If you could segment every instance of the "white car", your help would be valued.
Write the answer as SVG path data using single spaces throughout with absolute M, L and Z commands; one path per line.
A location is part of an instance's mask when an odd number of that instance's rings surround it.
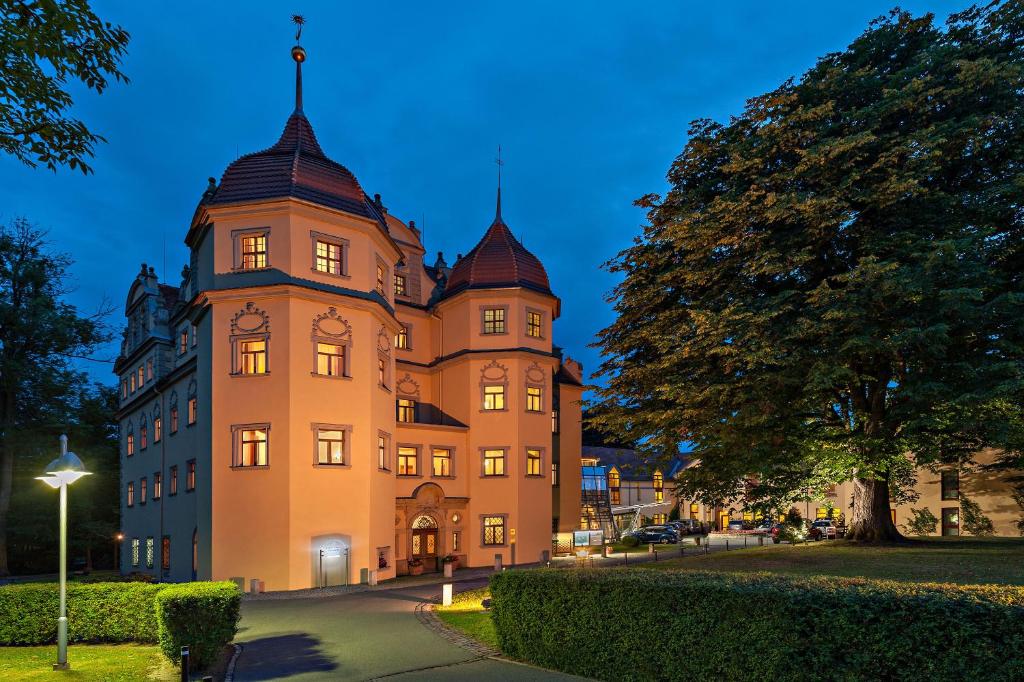
M 837 529 L 834 523 L 831 519 L 819 519 L 812 523 L 808 536 L 810 540 L 831 539 L 836 539 L 837 535 Z

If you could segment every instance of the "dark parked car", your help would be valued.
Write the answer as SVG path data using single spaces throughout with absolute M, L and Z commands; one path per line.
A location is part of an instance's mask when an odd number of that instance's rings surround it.
M 678 537 L 674 530 L 665 526 L 648 526 L 639 529 L 632 534 L 635 537 L 642 543 L 671 544 L 678 542 Z
M 695 519 L 684 519 L 678 522 L 682 525 L 683 531 L 686 534 L 703 534 L 703 526 L 701 522 Z
M 753 530 L 753 522 L 735 519 L 728 522 L 727 531 L 734 531 Z

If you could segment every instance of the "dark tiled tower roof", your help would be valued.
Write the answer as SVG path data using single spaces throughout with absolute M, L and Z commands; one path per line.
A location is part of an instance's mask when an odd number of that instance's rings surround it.
M 501 197 L 499 188 L 495 219 L 481 240 L 469 253 L 454 264 L 449 275 L 444 295 L 449 296 L 466 289 L 522 287 L 553 295 L 546 272 L 539 259 L 527 250 L 513 235 L 501 217 Z

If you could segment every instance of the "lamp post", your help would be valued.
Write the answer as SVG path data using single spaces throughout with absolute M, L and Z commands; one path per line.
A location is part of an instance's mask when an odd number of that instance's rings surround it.
M 67 527 L 67 487 L 80 478 L 91 473 L 86 471 L 83 463 L 75 454 L 67 450 L 67 435 L 60 435 L 61 455 L 49 463 L 44 471 L 46 475 L 37 478 L 53 488 L 60 490 L 60 565 L 59 569 L 60 591 L 60 613 L 58 621 L 58 653 L 57 662 L 53 666 L 53 670 L 66 670 L 70 667 L 67 661 L 67 638 L 66 591 Z
M 114 554 L 114 570 L 120 573 L 120 568 L 119 557 L 121 542 L 122 544 L 124 537 L 124 533 L 119 532 L 115 535 Z

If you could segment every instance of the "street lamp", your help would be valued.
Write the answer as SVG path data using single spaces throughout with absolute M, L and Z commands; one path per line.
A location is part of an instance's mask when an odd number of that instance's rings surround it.
M 120 546 L 124 538 L 124 533 L 119 532 L 115 535 L 114 552 L 114 569 L 120 574 L 120 569 L 119 556 Z
M 45 470 L 46 475 L 37 478 L 53 488 L 60 490 L 60 615 L 58 621 L 58 661 L 53 665 L 53 670 L 66 670 L 70 667 L 67 661 L 66 575 L 67 527 L 67 487 L 83 476 L 89 475 L 82 462 L 74 453 L 67 450 L 67 435 L 60 435 L 61 455 L 49 463 Z

